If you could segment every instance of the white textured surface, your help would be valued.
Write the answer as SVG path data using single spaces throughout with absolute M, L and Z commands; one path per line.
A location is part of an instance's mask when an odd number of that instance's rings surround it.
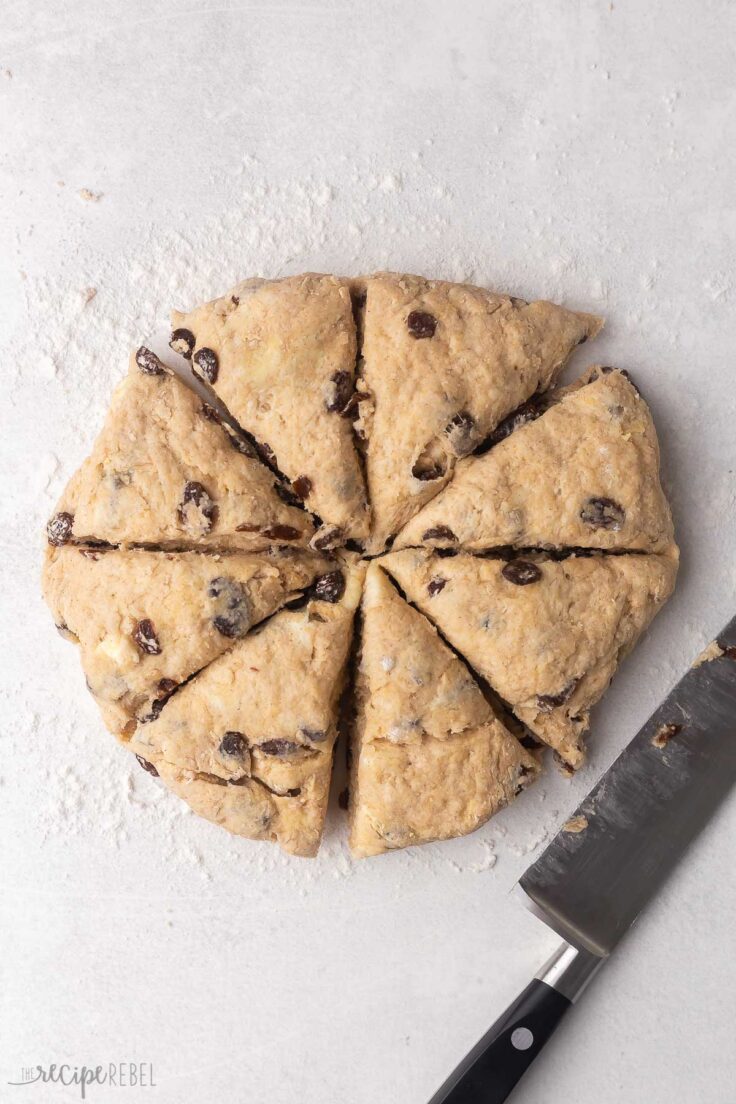
M 23 1065 L 141 1060 L 155 1064 L 156 1090 L 89 1090 L 92 1101 L 146 1098 L 164 1104 L 323 1104 L 421 1104 L 557 942 L 507 895 L 519 873 L 694 656 L 733 611 L 735 524 L 734 244 L 735 7 L 726 0 L 571 2 L 292 0 L 190 4 L 177 0 L 103 0 L 97 5 L 18 0 L 5 8 L 0 46 L 0 289 L 4 419 L 1 518 L 5 627 L 2 686 L 0 1100 L 74 1101 L 76 1090 L 6 1087 Z M 345 854 L 342 814 L 334 810 L 324 851 L 312 864 L 225 835 L 188 814 L 103 734 L 71 647 L 57 639 L 37 592 L 41 526 L 64 482 L 88 448 L 131 344 L 165 325 L 167 309 L 222 291 L 237 277 L 315 269 L 353 273 L 381 266 L 474 280 L 527 296 L 547 296 L 607 315 L 608 328 L 589 356 L 631 368 L 655 411 L 684 557 L 679 590 L 597 710 L 590 766 L 570 784 L 554 774 L 474 837 L 354 865 Z M 734 803 L 720 815 L 517 1094 L 520 1104 L 733 1103 L 732 984 Z

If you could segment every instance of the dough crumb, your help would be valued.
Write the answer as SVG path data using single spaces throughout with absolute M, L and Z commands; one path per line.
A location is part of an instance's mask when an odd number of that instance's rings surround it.
M 88 304 L 96 297 L 97 293 L 97 287 L 88 287 L 81 290 L 81 294 L 83 301 L 84 305 Z
M 567 821 L 563 826 L 562 831 L 574 834 L 579 834 L 586 830 L 588 826 L 588 819 L 583 815 L 578 815 Z
M 681 731 L 683 726 L 681 724 L 669 723 L 661 726 L 654 735 L 651 742 L 654 747 L 661 749 L 665 747 L 669 741 Z
M 78 193 L 81 199 L 87 202 L 99 202 L 103 197 L 104 193 L 100 192 L 98 193 L 94 192 L 87 188 L 81 188 Z
M 709 662 L 722 656 L 724 652 L 716 639 L 706 647 L 692 663 L 692 669 L 696 668 L 707 662 Z

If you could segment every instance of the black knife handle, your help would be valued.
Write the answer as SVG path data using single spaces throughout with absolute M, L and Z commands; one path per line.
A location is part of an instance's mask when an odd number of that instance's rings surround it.
M 507 1099 L 515 1086 L 542 1049 L 566 1013 L 601 967 L 606 960 L 567 944 L 562 944 L 517 999 L 486 1033 L 432 1098 L 429 1104 L 500 1104 Z
M 500 1104 L 507 1099 L 512 1090 L 542 1049 L 572 1004 L 569 999 L 541 980 L 534 979 L 480 1040 L 433 1097 L 428 1104 Z

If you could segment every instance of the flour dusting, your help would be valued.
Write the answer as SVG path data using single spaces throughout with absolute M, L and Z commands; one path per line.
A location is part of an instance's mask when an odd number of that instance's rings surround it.
M 122 249 L 96 253 L 88 245 L 86 218 L 98 218 L 116 200 L 94 184 L 77 189 L 81 204 L 67 216 L 71 258 L 65 279 L 21 271 L 19 319 L 3 349 L 16 419 L 32 421 L 34 388 L 44 387 L 46 408 L 58 412 L 46 430 L 17 497 L 6 505 L 6 544 L 24 562 L 29 549 L 38 569 L 42 552 L 39 534 L 65 482 L 88 452 L 105 415 L 113 387 L 126 374 L 129 351 L 144 342 L 167 351 L 168 313 L 214 297 L 247 276 L 275 277 L 306 270 L 358 273 L 387 267 L 483 284 L 522 294 L 564 299 L 572 274 L 587 291 L 587 301 L 577 305 L 600 309 L 610 297 L 610 281 L 587 270 L 584 257 L 571 241 L 554 257 L 545 256 L 546 220 L 537 210 L 528 211 L 528 248 L 502 271 L 487 249 L 457 238 L 452 215 L 460 198 L 450 183 L 428 167 L 421 146 L 398 162 L 384 165 L 358 157 L 331 174 L 325 162 L 308 177 L 271 179 L 256 157 L 246 155 L 234 174 L 212 178 L 219 192 L 231 197 L 213 214 L 171 216 L 163 225 L 143 219 Z M 105 733 L 75 669 L 77 658 L 69 644 L 51 642 L 56 669 L 50 670 L 42 717 L 7 736 L 8 761 L 20 770 L 28 762 L 37 773 L 41 798 L 30 814 L 46 847 L 60 846 L 68 836 L 102 838 L 111 850 L 123 856 L 136 840 L 158 850 L 168 869 L 178 869 L 206 882 L 249 879 L 251 885 L 276 884 L 303 895 L 322 882 L 375 877 L 376 863 L 355 864 L 346 850 L 346 814 L 331 805 L 323 844 L 315 861 L 293 859 L 271 846 L 233 839 L 192 815 L 188 807 L 147 774 Z M 554 831 L 557 809 L 524 799 L 471 837 L 398 853 L 382 860 L 402 882 L 443 871 L 469 878 L 492 872 L 500 858 L 509 857 L 509 876 Z M 12 687 L 14 713 L 38 700 L 38 683 L 31 677 Z M 32 612 L 37 635 L 52 632 L 39 598 Z M 335 226 L 345 227 L 336 243 Z

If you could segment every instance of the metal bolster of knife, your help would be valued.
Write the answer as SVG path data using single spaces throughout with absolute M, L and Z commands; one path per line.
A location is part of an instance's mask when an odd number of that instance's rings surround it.
M 604 963 L 606 959 L 575 947 L 564 942 L 535 975 L 536 979 L 543 982 L 568 999 L 571 1003 L 575 1003 L 587 986 L 590 981 Z

